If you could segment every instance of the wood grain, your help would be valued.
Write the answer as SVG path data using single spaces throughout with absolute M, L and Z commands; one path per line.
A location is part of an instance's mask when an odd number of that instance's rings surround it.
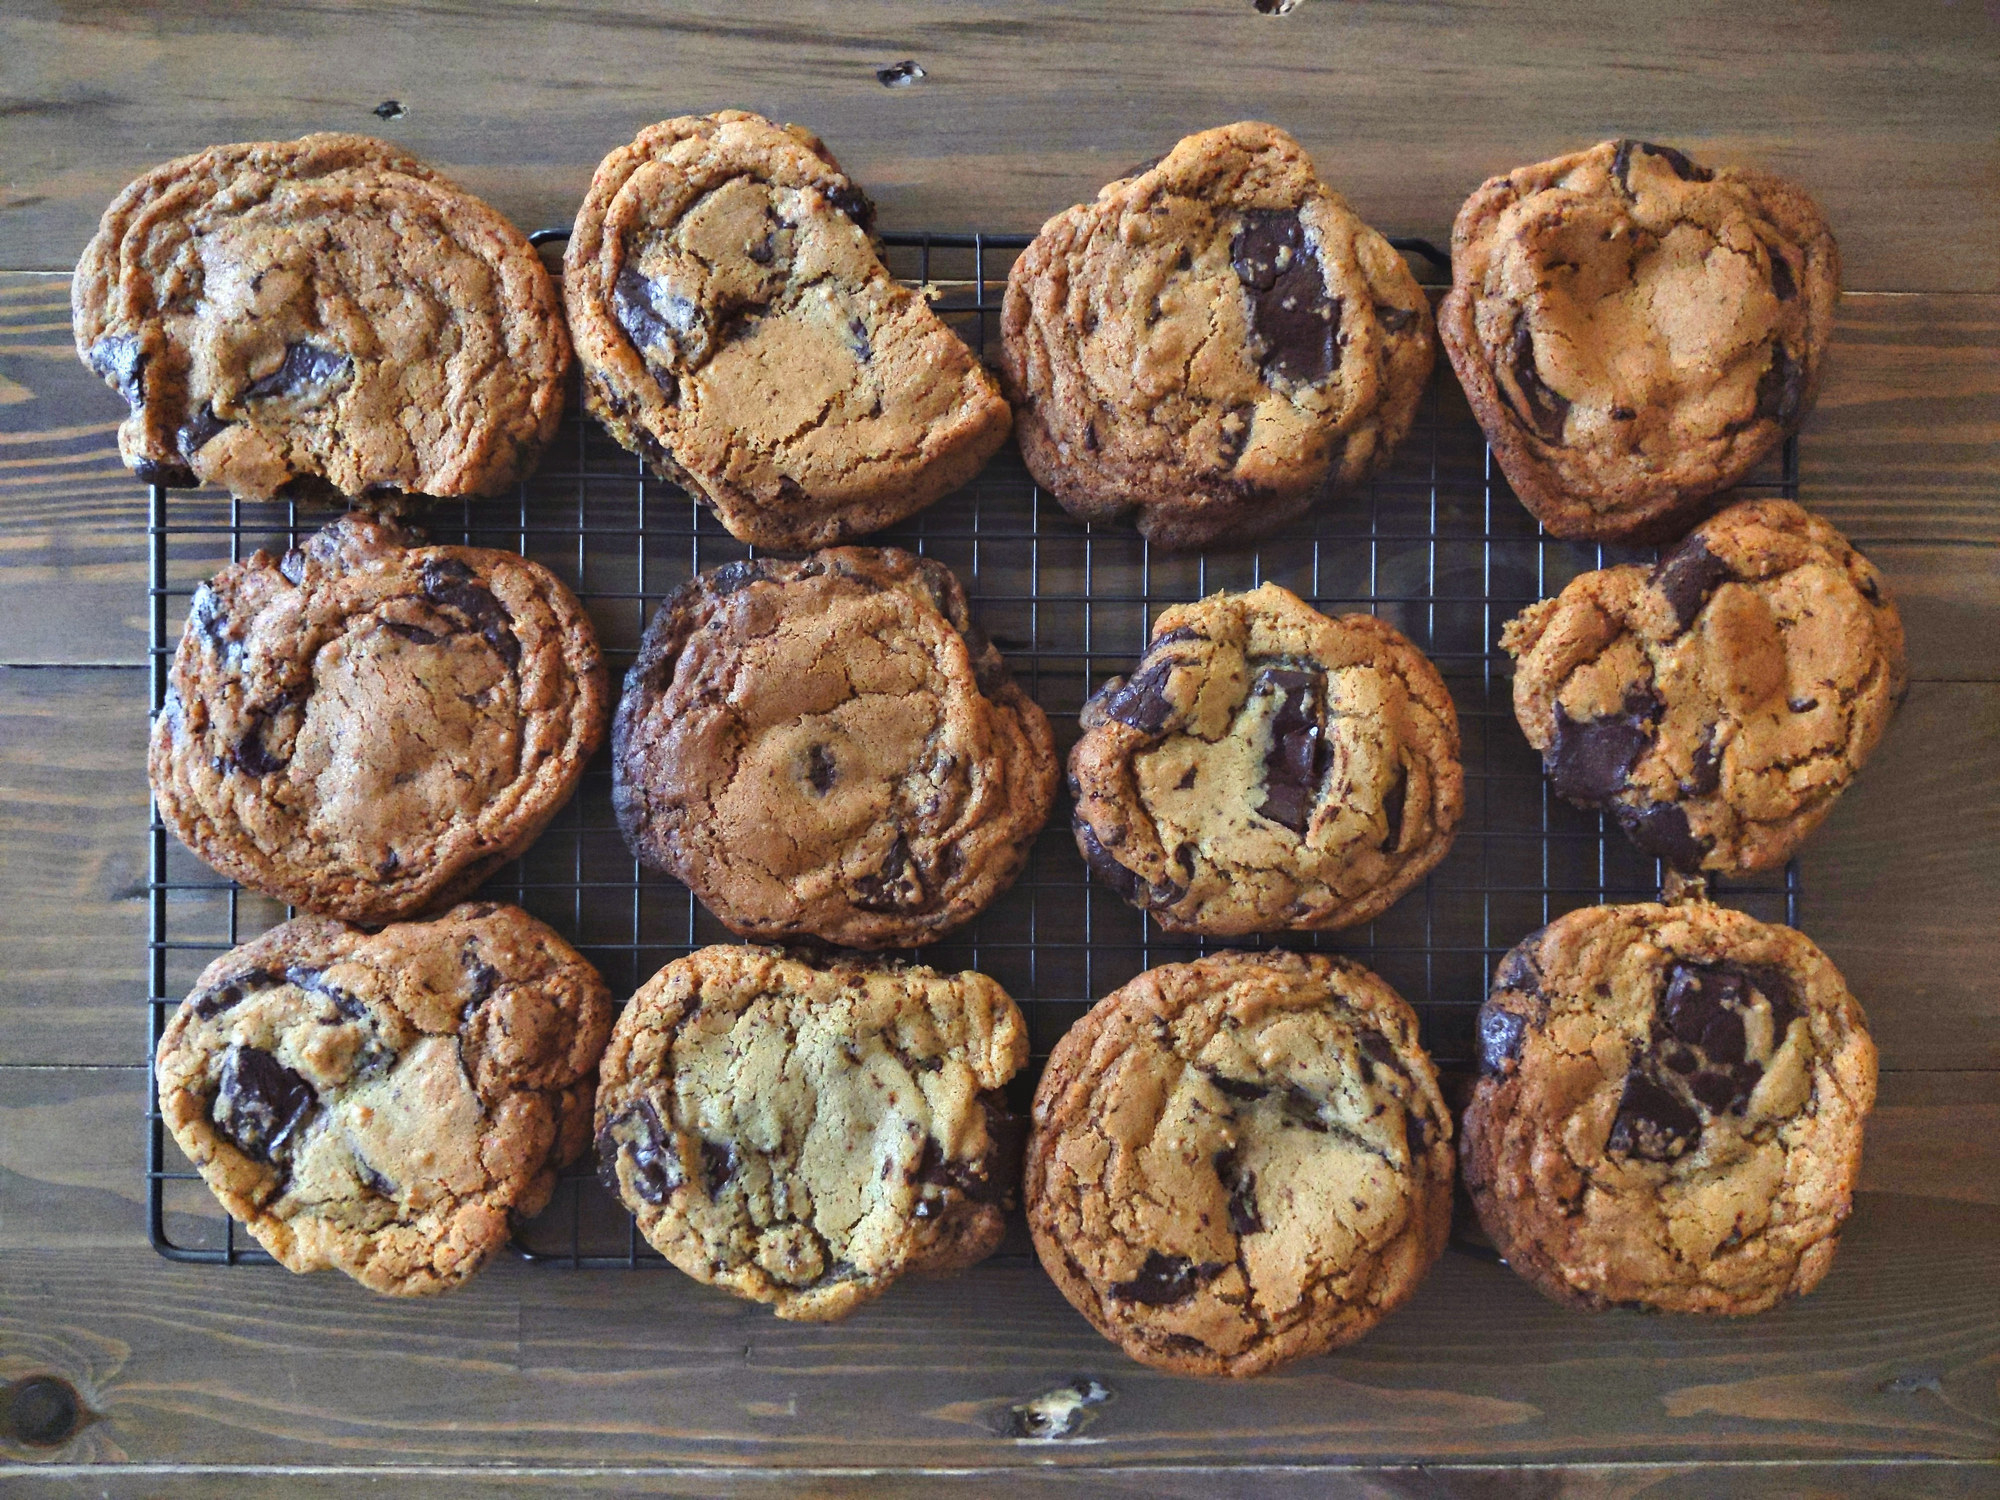
M 1384 228 L 1442 238 L 1461 200 L 1484 176 L 1619 133 L 1675 143 L 1721 162 L 1755 162 L 1795 178 L 1822 201 L 1841 239 L 1850 286 L 1900 290 L 2000 290 L 1994 71 L 2000 36 L 1979 5 L 1855 5 L 1812 13 L 1742 7 L 1726 17 L 1689 0 L 1563 17 L 1535 4 L 1350 4 L 1308 0 L 1283 17 L 1259 15 L 1249 0 L 1005 5 L 869 0 L 723 11 L 709 5 L 348 0 L 156 12 L 106 0 L 9 8 L 0 21 L 0 55 L 7 58 L 0 268 L 66 269 L 116 191 L 146 166 L 221 140 L 276 138 L 324 128 L 378 132 L 447 168 L 525 227 L 567 222 L 601 155 L 665 114 L 741 105 L 812 126 L 881 202 L 887 224 L 1029 229 L 1188 131 L 1251 116 L 1293 129 L 1366 218 Z M 909 56 L 927 71 L 913 87 L 883 88 L 874 69 Z M 372 112 L 392 98 L 406 113 L 386 122 Z
M 1913 675 L 1924 678 L 2000 680 L 2000 478 L 1993 455 L 2000 438 L 2000 296 L 1849 296 L 1844 300 L 1825 390 L 1802 440 L 1802 495 L 1883 565 L 1907 615 Z M 0 663 L 140 664 L 145 650 L 146 494 L 117 460 L 115 433 L 123 403 L 76 359 L 69 332 L 65 278 L 0 274 Z

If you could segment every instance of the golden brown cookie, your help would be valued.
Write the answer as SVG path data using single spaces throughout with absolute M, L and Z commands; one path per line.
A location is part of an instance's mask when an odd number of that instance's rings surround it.
M 1449 1228 L 1452 1174 L 1451 1120 L 1410 1008 L 1376 975 L 1344 958 L 1276 952 L 1221 954 L 1150 970 L 1099 1003 L 1056 1044 L 1037 1090 L 1024 1179 L 1029 1221 L 1040 1260 L 1068 1301 L 1133 1359 L 1178 1373 L 1245 1376 L 1356 1340 L 1409 1297 L 1443 1249 Z
M 1373 919 L 1425 876 L 1448 852 L 1464 804 L 1458 726 L 1450 694 L 1430 661 L 1394 627 L 1365 613 L 1329 619 L 1277 584 L 1246 593 L 1222 593 L 1160 613 L 1148 649 L 1129 678 L 1111 678 L 1086 704 L 1069 767 L 1079 850 L 1100 878 L 1170 931 L 1220 935 L 1346 927 Z
M 1575 803 L 1610 810 L 1637 846 L 1683 870 L 1750 871 L 1780 866 L 1821 821 L 1879 740 L 1905 689 L 1904 639 L 1899 614 L 1876 569 L 1827 524 L 1789 501 L 1739 503 L 1703 523 L 1652 569 L 1629 565 L 1587 573 L 1506 625 L 1500 642 L 1516 659 L 1514 711 L 1531 744 L 1541 751 L 1555 791 Z
M 606 687 L 595 631 L 578 601 L 550 571 L 511 552 L 424 545 L 414 531 L 357 513 L 342 518 L 279 558 L 261 550 L 196 590 L 151 736 L 149 770 L 161 818 L 201 859 L 242 884 L 312 912 L 375 924 L 432 910 L 463 896 L 527 846 L 571 796 L 605 729 Z
M 594 176 L 566 252 L 564 293 L 584 372 L 587 405 L 618 441 L 712 509 L 733 536 L 756 545 L 791 550 L 830 544 L 889 525 L 966 483 L 1005 440 L 1012 417 L 995 381 L 917 292 L 890 278 L 868 234 L 873 209 L 816 136 L 740 110 L 663 121 L 605 158 Z
M 1512 1267 L 1554 1300 L 1591 1311 L 1619 1305 L 1682 1312 L 1750 1314 L 1812 1289 L 1829 1270 L 1858 1176 L 1864 1119 L 1875 1099 L 1876 1055 L 1860 1008 L 1831 962 L 1802 933 L 1704 903 L 1586 907 L 1529 936 L 1502 960 L 1478 1021 L 1481 1076 L 1464 1120 L 1461 1154 L 1465 1180 L 1483 1227 Z
M 1246 121 L 1186 137 L 1163 159 L 1050 220 L 1011 268 L 1002 316 L 1003 376 L 1016 407 L 1022 454 L 1035 479 L 1081 521 L 1105 522 L 1129 515 L 1156 546 L 1183 550 L 1253 536 L 1298 516 L 1323 497 L 1354 488 L 1381 466 L 1410 427 L 1434 358 L 1429 305 L 1400 255 L 1319 178 L 1299 143 L 1275 127 Z
M 221 1202 L 289 1270 L 338 1268 L 379 1293 L 414 1296 L 448 1290 L 468 1280 L 509 1239 L 514 1218 L 532 1216 L 547 1203 L 559 1170 L 588 1143 L 595 1068 L 611 1024 L 611 999 L 596 971 L 552 930 L 512 906 L 465 904 L 430 922 L 395 924 L 375 932 L 324 919 L 293 920 L 218 959 L 205 970 L 163 1034 L 155 1062 L 160 1110 L 170 1132 Z
M 375 508 L 398 495 L 492 495 L 524 477 L 559 424 L 571 351 L 551 279 L 530 243 L 493 209 L 385 141 L 325 132 L 293 141 L 216 146 L 149 171 L 114 200 L 78 265 L 72 291 L 77 351 L 133 408 L 118 435 L 123 459 L 142 479 L 174 487 L 216 482 L 238 497 L 364 498 Z
M 1441 339 L 1495 456 L 1520 501 L 1557 537 L 1661 542 L 1679 535 L 1712 495 L 1733 486 L 1798 428 L 1817 391 L 1839 287 L 1838 251 L 1817 206 L 1798 188 L 1760 170 L 1701 167 L 1671 148 L 1619 139 L 1490 179 L 1462 207 L 1453 230 L 1454 285 L 1437 313 Z
M 666 965 L 626 1005 L 605 1056 L 596 1114 L 601 1169 L 652 1245 L 688 1275 L 771 1307 L 782 1318 L 817 1321 L 841 1319 L 907 1274 L 958 1271 L 996 1248 L 1017 1189 L 1023 1122 L 1008 1111 L 1002 1088 L 1028 1059 L 1027 1027 L 1010 997 L 986 976 L 842 957 L 821 963 L 754 946 L 713 946 Z
M 930 942 L 974 917 L 1015 880 L 1055 798 L 1058 768 L 1047 716 L 1010 677 L 1000 654 L 973 623 L 960 582 L 943 564 L 896 549 L 835 548 L 790 563 L 760 558 L 699 574 L 660 606 L 628 676 L 613 731 L 613 797 L 621 827 L 639 858 L 682 879 L 732 931 L 758 938 L 813 936 L 852 947 L 896 947 Z

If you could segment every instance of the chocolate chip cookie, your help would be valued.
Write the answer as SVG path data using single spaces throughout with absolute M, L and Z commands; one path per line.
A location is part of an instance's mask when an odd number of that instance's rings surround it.
M 73 284 L 74 332 L 79 353 L 132 407 L 118 434 L 121 454 L 140 479 L 173 487 L 215 482 L 243 499 L 364 497 L 376 508 L 398 495 L 492 495 L 524 477 L 559 424 L 571 351 L 552 281 L 531 244 L 496 211 L 385 141 L 325 132 L 294 141 L 224 145 L 170 162 L 140 177 L 112 203 L 78 265 Z
M 221 1202 L 286 1267 L 296 1272 L 338 1268 L 379 1293 L 414 1296 L 449 1290 L 474 1275 L 509 1238 L 513 1216 L 532 1216 L 548 1201 L 558 1170 L 588 1145 L 595 1067 L 609 1032 L 612 1001 L 595 969 L 552 930 L 512 906 L 465 904 L 430 922 L 397 924 L 375 932 L 316 917 L 288 922 L 211 963 L 167 1026 L 155 1060 L 160 1109 L 171 1134 Z
M 1875 1098 L 1876 1055 L 1860 1008 L 1829 959 L 1801 933 L 1702 902 L 1585 907 L 1532 934 L 1502 960 L 1478 1020 L 1480 1077 L 1464 1120 L 1461 1164 L 1480 1222 L 1511 1266 L 1554 1300 L 1591 1311 L 1619 1305 L 1678 1312 L 1753 1313 L 1812 1289 L 1827 1273 L 1852 1202 L 1865 1118 Z
M 630 671 L 613 729 L 613 801 L 626 838 L 640 859 L 681 879 L 733 932 L 767 938 L 811 935 L 855 948 L 907 946 L 932 941 L 976 915 L 1014 880 L 1053 803 L 1058 773 L 1052 735 L 1044 712 L 1011 680 L 1000 654 L 972 622 L 962 586 L 945 565 L 895 549 L 838 548 L 791 562 L 764 559 L 732 564 L 697 576 L 661 605 Z
M 1245 122 L 1188 136 L 1164 158 L 1050 220 L 1011 268 L 1002 315 L 1004 381 L 1016 408 L 1021 452 L 1035 479 L 1081 521 L 1106 522 L 1131 514 L 1144 536 L 1162 548 L 1187 549 L 1267 531 L 1300 515 L 1321 498 L 1356 487 L 1381 466 L 1409 429 L 1434 359 L 1430 306 L 1399 254 L 1320 179 L 1299 143 L 1273 126 Z
M 1394 627 L 1364 613 L 1329 619 L 1278 585 L 1267 583 L 1251 593 L 1221 593 L 1161 612 L 1148 649 L 1129 678 L 1112 677 L 1083 707 L 1083 735 L 1070 756 L 1074 830 L 1081 853 L 1099 878 L 1170 931 L 1222 935 L 1345 927 L 1375 918 L 1432 869 L 1448 852 L 1464 804 L 1458 726 L 1447 688 L 1429 660 Z
M 1679 535 L 1711 496 L 1736 484 L 1799 427 L 1816 395 L 1839 289 L 1836 245 L 1816 205 L 1795 186 L 1753 168 L 1702 168 L 1674 149 L 1621 139 L 1490 179 L 1463 205 L 1453 230 L 1454 287 L 1438 309 L 1442 341 L 1496 458 L 1518 497 L 1552 534 L 1573 539 L 1665 541 Z
M 1451 1120 L 1410 1008 L 1376 975 L 1344 958 L 1278 952 L 1221 954 L 1147 971 L 1096 1005 L 1055 1047 L 1036 1093 L 1025 1175 L 1029 1223 L 1041 1262 L 1069 1302 L 1134 1360 L 1179 1373 L 1245 1376 L 1356 1340 L 1409 1297 L 1446 1244 L 1452 1185 Z
M 908 516 L 968 481 L 1006 438 L 1012 415 L 994 380 L 917 292 L 891 279 L 868 234 L 873 208 L 816 136 L 732 110 L 664 121 L 604 158 L 594 177 L 566 251 L 564 293 L 585 376 L 586 403 L 617 440 L 711 508 L 734 537 L 760 546 L 801 550 L 859 536 Z
M 1876 569 L 1827 524 L 1788 501 L 1737 504 L 1701 525 L 1652 569 L 1629 565 L 1587 573 L 1506 625 L 1500 642 L 1516 659 L 1514 710 L 1560 796 L 1612 812 L 1637 846 L 1682 870 L 1751 871 L 1780 866 L 1822 819 L 1876 745 L 1905 689 L 1904 638 L 1897 610 Z
M 151 736 L 149 771 L 160 815 L 170 830 L 219 872 L 282 901 L 349 921 L 379 923 L 439 908 L 468 893 L 531 842 L 571 795 L 604 733 L 607 688 L 595 633 L 579 602 L 551 572 L 513 553 L 423 544 L 417 534 L 392 522 L 356 514 L 342 518 L 279 558 L 261 550 L 196 590 Z
M 764 947 L 713 946 L 672 962 L 645 984 L 622 1012 L 603 1063 L 595 1120 L 602 1171 L 652 1245 L 689 1276 L 771 1306 L 782 1318 L 821 1321 L 843 1318 L 906 1274 L 959 1270 L 996 1248 L 1016 1192 L 1024 1121 L 1009 1112 L 1001 1089 L 1028 1059 L 1028 1033 L 1018 1009 L 1001 987 L 983 975 L 843 958 L 819 963 Z

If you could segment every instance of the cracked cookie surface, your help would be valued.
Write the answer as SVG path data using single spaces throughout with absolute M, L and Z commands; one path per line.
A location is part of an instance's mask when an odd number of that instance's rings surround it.
M 1268 583 L 1249 593 L 1223 593 L 1163 611 L 1154 624 L 1152 642 L 1129 677 L 1111 679 L 1086 703 L 1070 766 L 1077 845 L 1098 877 L 1170 931 L 1220 935 L 1346 927 L 1378 916 L 1446 856 L 1464 804 L 1457 720 L 1449 694 L 1431 662 L 1395 628 L 1369 615 L 1324 616 L 1281 587 Z
M 1398 252 L 1321 180 L 1298 142 L 1273 126 L 1244 122 L 1187 136 L 1164 158 L 1048 221 L 1010 271 L 1002 316 L 1002 369 L 1017 415 L 1021 452 L 1035 479 L 1081 521 L 1107 522 L 1129 514 L 1149 541 L 1169 549 L 1195 548 L 1273 529 L 1324 497 L 1352 489 L 1381 466 L 1409 429 L 1434 359 L 1430 305 Z
M 604 734 L 607 692 L 595 632 L 580 604 L 554 574 L 514 553 L 424 544 L 407 528 L 356 513 L 338 520 L 280 558 L 261 550 L 196 590 L 151 736 L 149 771 L 162 819 L 203 861 L 244 885 L 316 913 L 378 923 L 423 912 L 464 895 L 527 846 L 570 797 Z
M 173 487 L 216 482 L 243 499 L 342 496 L 379 506 L 399 495 L 492 495 L 523 478 L 559 424 L 571 351 L 553 283 L 529 241 L 493 209 L 385 141 L 324 132 L 293 141 L 224 145 L 164 164 L 135 181 L 112 203 L 78 265 L 72 291 L 77 351 L 133 408 L 118 432 L 122 458 L 142 479 Z
M 1586 907 L 1529 936 L 1501 961 L 1478 1021 L 1480 1077 L 1465 1117 L 1461 1151 L 1465 1181 L 1483 1226 L 1509 1264 L 1550 1298 L 1588 1310 L 1625 1306 L 1683 1312 L 1751 1314 L 1814 1288 L 1831 1264 L 1859 1169 L 1863 1123 L 1876 1095 L 1876 1055 L 1860 1008 L 1831 962 L 1802 933 L 1704 903 Z
M 1028 1036 L 1020 1011 L 996 982 L 973 971 L 951 974 L 848 957 L 816 963 L 772 949 L 727 945 L 705 948 L 667 965 L 634 996 L 620 1016 L 602 1067 L 595 1123 L 602 1172 L 652 1245 L 689 1276 L 773 1307 L 779 1317 L 819 1322 L 844 1317 L 906 1274 L 961 1270 L 990 1254 L 1002 1237 L 1006 1207 L 1016 1200 L 1023 1121 L 1009 1112 L 1002 1089 L 1028 1058 Z
M 1824 817 L 1879 741 L 1906 687 L 1903 628 L 1880 573 L 1830 526 L 1789 501 L 1760 501 L 1734 505 L 1700 526 L 1653 568 L 1624 566 L 1582 574 L 1556 597 L 1532 606 L 1503 629 L 1500 643 L 1515 657 L 1514 712 L 1560 795 L 1580 805 L 1611 810 L 1637 847 L 1684 870 L 1751 871 L 1780 866 Z
M 1047 715 L 1010 679 L 1000 654 L 973 624 L 960 582 L 943 564 L 895 549 L 837 548 L 793 562 L 758 559 L 701 573 L 661 604 L 629 673 L 613 729 L 613 798 L 621 827 L 639 858 L 680 878 L 732 931 L 755 937 L 815 936 L 852 947 L 877 948 L 927 943 L 973 917 L 1014 881 L 1052 805 L 1059 773 Z
M 873 208 L 815 136 L 742 111 L 663 121 L 605 158 L 597 170 L 566 250 L 564 294 L 584 373 L 587 405 L 618 441 L 711 508 L 731 534 L 754 545 L 793 550 L 834 543 L 893 523 L 966 483 L 1007 437 L 1012 415 L 994 379 L 918 293 L 889 277 L 869 236 Z
M 1701 167 L 1670 148 L 1620 139 L 1490 179 L 1463 205 L 1453 229 L 1454 286 L 1438 309 L 1439 334 L 1497 460 L 1518 497 L 1552 534 L 1567 538 L 1660 541 L 1679 535 L 1709 497 L 1739 482 L 1801 424 L 1815 397 L 1839 288 L 1838 250 L 1818 209 L 1801 190 L 1761 170 Z
M 1102 1333 L 1138 1361 L 1180 1373 L 1243 1376 L 1353 1341 L 1409 1297 L 1444 1247 L 1449 1225 L 1452 1175 L 1451 1121 L 1411 1010 L 1382 979 L 1347 959 L 1275 952 L 1221 954 L 1150 970 L 1097 1004 L 1055 1047 L 1036 1093 L 1024 1188 L 1036 1251 L 1061 1292 Z
M 284 924 L 211 963 L 165 1029 L 155 1061 L 160 1110 L 174 1138 L 225 1207 L 286 1267 L 296 1272 L 338 1268 L 379 1293 L 425 1295 L 460 1286 L 509 1240 L 513 1219 L 541 1211 L 561 1169 L 588 1145 L 595 1068 L 610 1029 L 612 1000 L 595 970 L 552 930 L 510 905 L 464 904 L 429 922 L 396 924 L 372 933 L 331 919 L 304 918 Z

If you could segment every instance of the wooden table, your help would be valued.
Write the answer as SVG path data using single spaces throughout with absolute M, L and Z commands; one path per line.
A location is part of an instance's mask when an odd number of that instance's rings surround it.
M 1281 18 L 1241 1 L 1120 6 L 840 3 L 807 6 L 280 3 L 186 17 L 82 0 L 0 17 L 0 871 L 0 1382 L 50 1371 L 74 1384 L 91 1420 L 55 1448 L 0 1437 L 1 1478 L 59 1494 L 353 1493 L 367 1476 L 385 1492 L 915 1493 L 949 1475 L 1009 1493 L 1258 1494 L 1993 1494 L 2000 1490 L 2000 217 L 2000 15 L 1978 1 L 1833 5 L 1732 18 L 1714 8 L 1304 2 Z M 886 226 L 1027 229 L 1189 129 L 1253 115 L 1288 125 L 1371 223 L 1442 239 L 1461 197 L 1486 173 L 1622 132 L 1779 169 L 1819 196 L 1842 239 L 1848 289 L 1824 395 L 1806 433 L 1803 497 L 1881 563 L 1905 604 L 1913 691 L 1878 756 L 1803 854 L 1808 924 L 1869 1008 L 1885 1069 L 1857 1213 L 1835 1274 L 1813 1297 L 1740 1325 L 1560 1312 L 1498 1266 L 1449 1254 L 1412 1305 L 1355 1348 L 1241 1387 L 1172 1379 L 1122 1361 L 1026 1263 L 898 1292 L 843 1326 L 795 1327 L 669 1274 L 553 1273 L 506 1261 L 443 1302 L 390 1305 L 337 1278 L 166 1264 L 147 1248 L 141 1209 L 145 878 L 144 494 L 115 459 L 116 400 L 72 356 L 65 275 L 106 200 L 144 166 L 209 143 L 331 128 L 376 130 L 445 167 L 526 227 L 566 222 L 600 153 L 657 117 L 733 104 L 812 124 L 877 197 Z M 994 1435 L 1010 1405 L 1083 1373 L 1115 1392 L 1075 1439 L 1039 1444 Z M 884 88 L 873 70 L 909 56 L 926 70 L 913 87 Z

